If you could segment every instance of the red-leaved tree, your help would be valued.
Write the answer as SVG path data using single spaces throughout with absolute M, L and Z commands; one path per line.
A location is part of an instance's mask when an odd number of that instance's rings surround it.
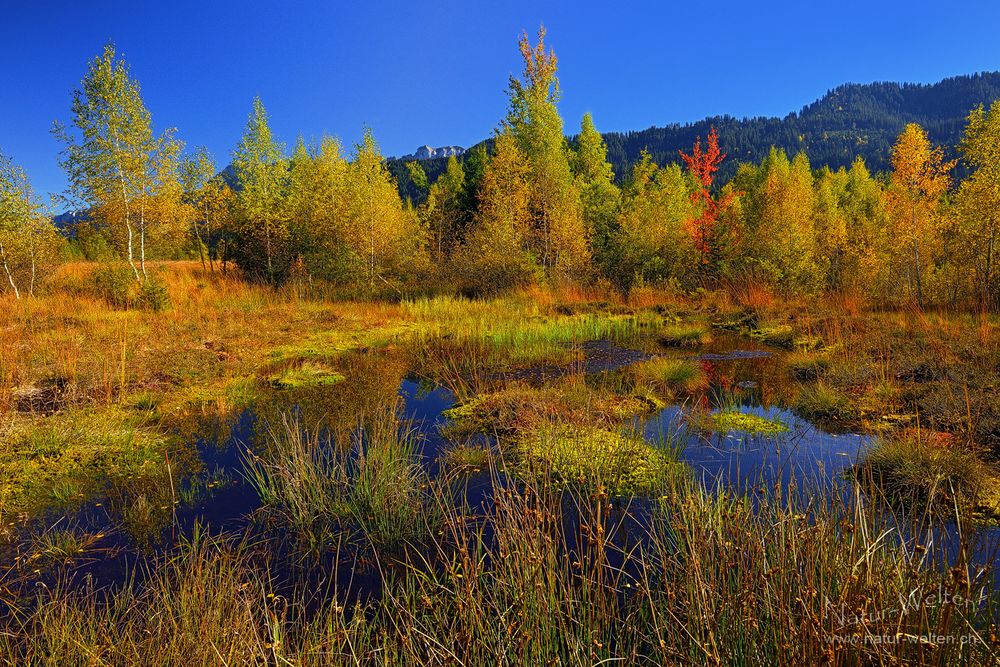
M 717 130 L 713 127 L 710 131 L 703 151 L 700 137 L 695 143 L 691 154 L 679 153 L 689 172 L 695 179 L 698 188 L 691 195 L 692 201 L 696 204 L 699 215 L 688 222 L 688 231 L 692 238 L 693 244 L 699 256 L 699 272 L 704 274 L 710 271 L 719 251 L 716 231 L 719 214 L 728 207 L 736 193 L 730 192 L 716 198 L 710 193 L 715 174 L 726 155 L 719 150 Z

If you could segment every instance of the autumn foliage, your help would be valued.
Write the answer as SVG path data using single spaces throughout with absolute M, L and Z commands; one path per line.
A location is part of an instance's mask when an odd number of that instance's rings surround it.
M 691 198 L 699 214 L 687 222 L 687 229 L 699 258 L 699 270 L 704 274 L 710 271 L 717 248 L 715 233 L 720 212 L 725 210 L 736 195 L 731 191 L 717 197 L 712 195 L 711 188 L 716 172 L 726 156 L 719 148 L 717 130 L 713 127 L 708 136 L 704 151 L 700 138 L 696 141 L 690 154 L 679 151 L 680 156 L 695 182 L 695 190 L 691 193 Z

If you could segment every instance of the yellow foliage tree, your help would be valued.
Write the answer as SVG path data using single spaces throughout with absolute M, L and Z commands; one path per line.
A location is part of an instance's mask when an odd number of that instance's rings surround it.
M 902 251 L 896 255 L 900 270 L 906 277 L 919 307 L 924 306 L 924 272 L 931 262 L 940 237 L 935 227 L 938 217 L 940 202 L 950 183 L 950 172 L 955 163 L 944 161 L 942 148 L 931 146 L 925 130 L 917 124 L 906 125 L 892 151 L 892 171 L 887 201 L 895 239 Z
M 469 291 L 476 293 L 495 293 L 511 287 L 528 285 L 536 278 L 537 263 L 528 250 L 531 230 L 529 166 L 514 137 L 508 131 L 497 135 L 493 153 L 486 166 L 479 187 L 479 206 L 474 223 L 459 253 L 456 264 L 461 273 L 461 281 Z
M 963 143 L 960 147 L 965 160 L 973 170 L 972 174 L 961 183 L 956 199 L 962 244 L 976 275 L 978 297 L 984 308 L 997 306 L 996 271 L 997 244 L 1000 239 L 1000 103 L 994 102 L 987 113 L 981 105 L 970 114 Z

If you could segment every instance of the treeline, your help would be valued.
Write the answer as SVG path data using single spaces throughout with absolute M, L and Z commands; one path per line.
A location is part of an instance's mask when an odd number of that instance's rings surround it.
M 730 160 L 720 168 L 719 177 L 731 181 L 740 162 L 761 162 L 773 146 L 792 154 L 806 152 L 814 164 L 849 168 L 856 157 L 862 157 L 870 170 L 875 173 L 891 170 L 891 150 L 901 130 L 909 123 L 920 123 L 934 143 L 945 146 L 950 157 L 956 157 L 953 150 L 961 140 L 966 117 L 970 109 L 1000 99 L 1000 71 L 948 78 L 930 85 L 893 83 L 847 84 L 835 88 L 816 101 L 782 118 L 764 117 L 743 119 L 721 116 L 687 124 L 679 124 L 636 131 L 605 133 L 609 159 L 617 173 L 626 174 L 643 150 L 650 152 L 653 160 L 662 163 L 676 161 L 677 150 L 686 150 L 699 136 L 704 138 L 712 127 L 716 128 Z
M 678 161 L 678 151 L 688 150 L 699 137 L 705 137 L 712 128 L 718 130 L 720 143 L 725 146 L 728 160 L 720 166 L 718 177 L 724 181 L 732 180 L 740 162 L 761 162 L 774 146 L 791 155 L 806 152 L 814 164 L 849 168 L 856 157 L 862 157 L 872 174 L 891 170 L 891 149 L 902 129 L 909 123 L 921 124 L 934 144 L 943 145 L 949 158 L 958 157 L 955 148 L 961 140 L 969 110 L 982 104 L 987 107 L 1000 97 L 1000 72 L 987 72 L 948 78 L 933 84 L 904 84 L 889 82 L 843 85 L 831 90 L 818 100 L 782 117 L 738 118 L 726 115 L 712 117 L 690 123 L 676 124 L 631 131 L 602 133 L 608 148 L 608 158 L 621 185 L 645 150 L 659 165 Z M 398 180 L 402 196 L 418 199 L 420 194 L 407 176 L 403 160 L 389 160 L 389 167 Z M 444 170 L 446 158 L 423 160 L 423 165 L 432 179 Z M 963 165 L 958 164 L 956 173 L 965 176 Z
M 186 155 L 172 130 L 155 137 L 137 84 L 111 46 L 95 59 L 74 98 L 72 125 L 57 128 L 73 196 L 86 215 L 72 243 L 89 255 L 113 254 L 127 262 L 137 283 L 147 281 L 146 256 L 198 256 L 210 270 L 236 264 L 248 279 L 280 284 L 288 282 L 347 295 L 372 296 L 439 290 L 483 294 L 534 284 L 601 283 L 625 292 L 647 285 L 689 290 L 753 281 L 786 295 L 814 295 L 826 291 L 845 291 L 883 303 L 997 308 L 999 299 L 995 263 L 1000 210 L 1000 104 L 970 111 L 958 150 L 964 179 L 955 178 L 956 162 L 917 124 L 908 124 L 888 152 L 890 171 L 874 177 L 860 156 L 847 167 L 815 169 L 806 155 L 773 148 L 759 161 L 726 160 L 724 141 L 713 127 L 692 141 L 692 149 L 661 165 L 647 152 L 623 178 L 616 178 L 606 142 L 587 114 L 574 141 L 567 141 L 558 108 L 557 60 L 540 31 L 536 44 L 520 39 L 524 71 L 509 81 L 509 108 L 491 140 L 429 178 L 421 163 L 407 163 L 405 177 L 420 196 L 416 206 L 398 195 L 398 177 L 389 170 L 370 131 L 349 152 L 331 137 L 310 146 L 299 140 L 290 155 L 272 134 L 263 104 L 256 99 L 241 141 L 232 154 L 233 170 L 221 175 L 204 149 Z M 49 238 L 24 221 L 39 219 L 29 193 L 4 185 L 2 238 Z M 39 248 L 38 243 L 8 243 L 6 247 Z M 734 165 L 732 178 L 720 179 L 727 165 Z M 27 250 L 14 250 L 23 268 Z

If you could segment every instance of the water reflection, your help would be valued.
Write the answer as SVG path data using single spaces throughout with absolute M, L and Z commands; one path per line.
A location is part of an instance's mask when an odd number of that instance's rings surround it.
M 148 554 L 169 547 L 199 524 L 214 532 L 251 529 L 260 499 L 243 477 L 241 459 L 247 449 L 258 451 L 268 446 L 267 428 L 291 410 L 307 428 L 322 427 L 337 447 L 349 447 L 351 434 L 366 417 L 397 405 L 419 434 L 419 454 L 430 476 L 443 474 L 442 455 L 456 443 L 442 435 L 443 412 L 455 404 L 455 393 L 440 385 L 409 374 L 413 359 L 404 351 L 382 351 L 345 356 L 338 367 L 346 379 L 337 385 L 279 389 L 263 386 L 253 408 L 203 425 L 202 436 L 144 479 L 112 481 L 102 496 L 77 508 L 68 519 L 52 516 L 40 518 L 38 526 L 64 520 L 78 530 L 107 532 L 101 557 L 94 557 L 78 570 L 101 581 L 118 581 Z M 577 361 L 562 367 L 547 367 L 491 378 L 496 383 L 512 380 L 540 383 L 571 374 L 583 375 L 591 386 L 619 387 L 625 367 L 657 355 L 677 356 L 697 360 L 708 379 L 708 389 L 633 423 L 637 431 L 655 444 L 666 434 L 680 442 L 679 456 L 709 488 L 750 492 L 762 485 L 783 495 L 789 488 L 809 496 L 853 493 L 846 472 L 869 446 L 870 436 L 854 433 L 832 433 L 802 419 L 781 406 L 790 404 L 789 397 L 797 390 L 782 355 L 738 340 L 721 338 L 699 351 L 663 350 L 653 339 L 639 338 L 624 347 L 599 340 L 582 345 Z M 715 411 L 721 408 L 740 411 L 788 424 L 789 432 L 772 435 L 708 432 L 690 427 L 687 416 L 691 410 Z M 494 480 L 487 469 L 461 479 L 455 487 L 472 512 L 483 513 L 489 506 L 494 484 L 511 482 L 504 475 Z M 624 541 L 642 532 L 651 504 L 640 499 L 631 502 L 620 518 L 632 528 L 621 532 Z M 344 560 L 339 571 L 365 580 L 363 554 L 324 556 Z M 982 530 L 976 558 L 992 558 L 991 543 L 1000 537 L 1000 530 Z M 936 530 L 931 537 L 947 546 L 955 542 L 948 528 Z M 304 567 L 305 577 L 320 576 Z

